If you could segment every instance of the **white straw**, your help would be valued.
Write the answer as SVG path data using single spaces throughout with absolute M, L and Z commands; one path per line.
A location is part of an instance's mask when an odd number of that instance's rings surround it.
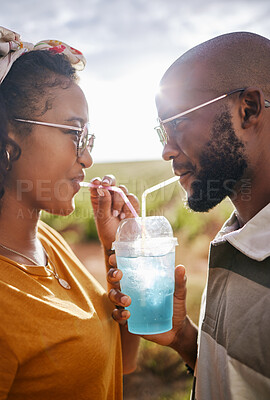
M 146 196 L 150 193 L 166 186 L 179 180 L 179 176 L 175 176 L 158 184 L 152 187 L 145 190 L 142 195 L 142 217 L 145 218 L 146 216 Z

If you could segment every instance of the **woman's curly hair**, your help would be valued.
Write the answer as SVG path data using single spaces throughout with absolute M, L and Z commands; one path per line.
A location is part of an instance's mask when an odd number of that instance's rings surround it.
M 36 50 L 24 54 L 15 61 L 6 77 L 0 86 L 0 200 L 5 192 L 5 183 L 8 177 L 8 173 L 12 167 L 12 163 L 20 158 L 21 150 L 18 144 L 7 135 L 10 127 L 16 135 L 28 136 L 31 132 L 32 126 L 29 124 L 22 124 L 15 120 L 16 118 L 27 119 L 31 119 L 42 116 L 46 111 L 52 107 L 53 98 L 50 89 L 57 87 L 68 88 L 72 82 L 77 82 L 77 77 L 76 72 L 65 55 L 42 50 Z
M 5 105 L 2 97 L 0 94 L 0 200 L 4 194 L 4 189 L 6 177 L 8 172 L 12 166 L 12 162 L 19 158 L 21 152 L 19 147 L 8 135 L 8 127 L 7 129 L 8 123 L 7 116 L 5 110 Z

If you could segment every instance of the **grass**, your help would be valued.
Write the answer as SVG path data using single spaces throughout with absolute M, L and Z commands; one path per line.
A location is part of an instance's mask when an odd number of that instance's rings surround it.
M 169 399 L 183 399 L 188 398 L 192 385 L 192 377 L 187 374 L 185 365 L 177 353 L 169 348 L 160 346 L 154 343 L 145 340 L 141 340 L 138 364 L 137 370 L 132 374 L 124 377 L 124 400 L 131 400 L 135 399 L 146 400 Z

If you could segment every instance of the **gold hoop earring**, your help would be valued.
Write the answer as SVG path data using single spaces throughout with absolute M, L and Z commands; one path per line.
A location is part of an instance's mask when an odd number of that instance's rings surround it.
M 11 169 L 11 165 L 10 154 L 6 149 L 6 154 L 8 163 L 7 164 L 6 171 L 10 171 Z

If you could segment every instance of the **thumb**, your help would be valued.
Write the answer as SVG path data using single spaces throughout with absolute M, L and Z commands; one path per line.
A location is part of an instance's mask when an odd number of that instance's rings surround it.
M 176 299 L 181 300 L 185 300 L 186 298 L 186 282 L 185 267 L 182 265 L 178 265 L 175 269 L 175 291 L 174 295 Z

